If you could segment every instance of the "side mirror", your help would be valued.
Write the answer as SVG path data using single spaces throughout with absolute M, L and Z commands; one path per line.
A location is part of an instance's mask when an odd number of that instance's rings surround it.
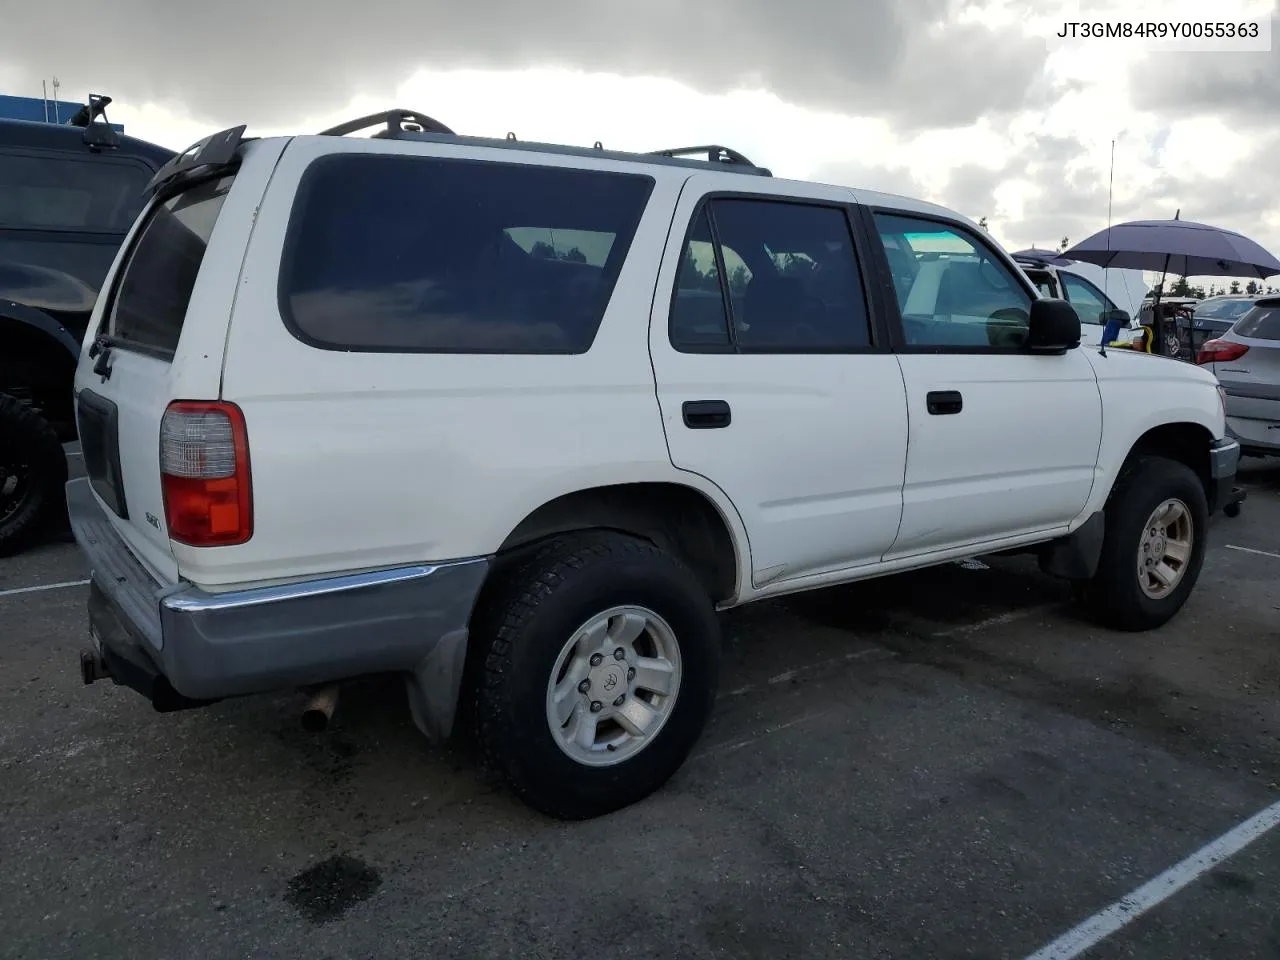
M 1132 323 L 1132 317 L 1128 312 L 1122 309 L 1116 308 L 1117 309 L 1104 310 L 1101 315 L 1101 322 L 1105 325 L 1114 321 L 1122 328 L 1128 328 Z
M 1026 348 L 1029 352 L 1043 354 L 1062 354 L 1079 346 L 1081 338 L 1081 325 L 1079 317 L 1074 308 L 1067 301 L 1060 299 L 1042 298 L 1032 301 L 1030 312 Z

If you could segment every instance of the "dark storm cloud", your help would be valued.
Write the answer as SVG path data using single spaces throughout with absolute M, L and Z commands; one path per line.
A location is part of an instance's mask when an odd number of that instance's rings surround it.
M 955 0 L 862 0 L 856 2 L 748 0 L 651 0 L 643 5 L 565 0 L 491 0 L 461 4 L 444 0 L 275 0 L 223 0 L 217 4 L 162 0 L 117 0 L 105 16 L 100 0 L 65 0 L 57 5 L 31 3 L 6 11 L 0 38 L 0 62 L 17 67 L 24 86 L 38 91 L 40 79 L 57 73 L 65 91 L 103 91 L 126 103 L 150 100 L 188 110 L 197 121 L 286 124 L 300 113 L 324 113 L 359 95 L 389 90 L 418 68 L 560 66 L 669 77 L 711 94 L 755 83 L 792 102 L 846 113 L 886 116 L 905 127 L 964 126 L 981 115 L 1015 110 L 1035 94 L 1045 55 L 1044 41 L 970 24 L 944 26 Z M 68 25 L 89 24 L 84 43 L 67 44 Z M 570 88 L 546 91 L 572 109 L 574 91 Z

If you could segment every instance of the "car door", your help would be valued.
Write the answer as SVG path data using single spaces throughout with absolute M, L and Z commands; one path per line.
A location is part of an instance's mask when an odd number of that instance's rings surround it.
M 1101 400 L 1092 366 L 1080 348 L 1056 357 L 1023 352 L 1033 294 L 1029 282 L 977 232 L 958 222 L 897 209 L 875 208 L 865 214 L 883 252 L 881 264 L 891 275 L 899 309 L 891 328 L 906 387 L 910 435 L 900 528 L 886 561 L 1046 534 L 1064 527 L 1083 510 L 1093 485 L 1101 435 Z
M 898 533 L 907 441 L 906 397 L 900 369 L 888 346 L 886 329 L 864 283 L 864 253 L 856 242 L 847 189 L 814 186 L 801 198 L 766 179 L 744 185 L 742 175 L 698 174 L 687 180 L 676 210 L 653 305 L 650 344 L 658 397 L 672 464 L 716 483 L 736 505 L 748 533 L 755 587 L 877 562 Z

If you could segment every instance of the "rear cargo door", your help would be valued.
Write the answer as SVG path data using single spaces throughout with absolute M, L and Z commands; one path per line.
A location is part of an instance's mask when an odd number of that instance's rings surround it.
M 1232 428 L 1239 436 L 1242 444 L 1268 447 L 1280 444 L 1280 299 L 1268 299 L 1257 304 L 1231 328 L 1229 340 L 1248 348 L 1245 352 L 1233 360 L 1215 363 L 1213 369 L 1227 396 L 1226 413 Z
M 76 381 L 77 417 L 86 471 L 99 498 L 113 516 L 113 522 L 140 560 L 165 583 L 178 579 L 165 520 L 159 462 L 161 420 L 170 401 L 177 399 L 216 399 L 225 323 L 219 331 L 195 335 L 200 344 L 182 343 L 190 305 L 199 294 L 198 283 L 209 255 L 214 226 L 223 210 L 234 178 L 226 176 L 201 182 L 151 205 L 119 259 L 95 314 L 97 336 L 82 358 Z

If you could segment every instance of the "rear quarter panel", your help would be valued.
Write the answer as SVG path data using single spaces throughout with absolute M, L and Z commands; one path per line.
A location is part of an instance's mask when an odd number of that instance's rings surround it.
M 578 489 L 634 481 L 692 480 L 671 466 L 660 419 L 648 349 L 648 327 L 657 267 L 671 227 L 671 212 L 686 172 L 660 172 L 593 345 L 584 355 L 544 356 L 343 352 L 312 347 L 293 337 L 282 319 L 276 293 L 282 250 L 297 184 L 312 159 L 338 151 L 409 152 L 521 162 L 534 157 L 487 147 L 298 137 L 284 153 L 262 204 L 243 268 L 226 352 L 222 396 L 244 410 L 249 438 L 255 517 L 254 537 L 242 546 L 180 552 L 184 573 L 207 587 L 478 556 L 493 552 L 524 517 L 550 499 Z M 543 155 L 537 162 L 610 168 L 606 161 Z M 704 490 L 727 517 L 736 516 L 726 498 L 713 488 Z

